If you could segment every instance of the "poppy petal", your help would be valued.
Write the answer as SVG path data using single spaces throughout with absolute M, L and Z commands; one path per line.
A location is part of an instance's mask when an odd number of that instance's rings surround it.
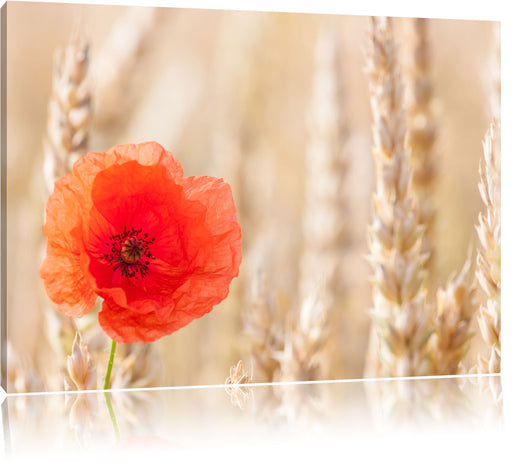
M 205 224 L 211 235 L 207 238 L 212 243 L 213 251 L 203 262 L 203 268 L 205 272 L 229 275 L 233 277 L 238 276 L 238 269 L 242 259 L 241 246 L 241 229 L 237 217 L 237 213 L 230 186 L 221 179 L 205 176 L 200 177 L 186 177 L 183 182 L 185 193 L 189 199 L 201 202 L 206 208 Z
M 68 316 L 79 317 L 92 310 L 97 296 L 87 281 L 82 270 L 80 260 L 83 248 L 80 231 L 81 225 L 81 208 L 71 185 L 73 176 L 68 175 L 56 182 L 54 191 L 47 204 L 46 211 L 46 219 L 43 228 L 43 232 L 47 238 L 46 258 L 40 268 L 40 274 L 49 298 L 58 305 L 59 310 Z
M 200 313 L 189 310 L 173 310 L 171 315 L 162 319 L 155 313 L 144 313 L 124 308 L 114 304 L 104 301 L 99 316 L 99 322 L 102 328 L 110 338 L 119 343 L 123 343 L 142 342 L 146 343 L 153 342 L 166 335 L 171 334 L 188 324 L 195 319 L 207 313 Z M 208 311 L 212 310 L 211 306 Z

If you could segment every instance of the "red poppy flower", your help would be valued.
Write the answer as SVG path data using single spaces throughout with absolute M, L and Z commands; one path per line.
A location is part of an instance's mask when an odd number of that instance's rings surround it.
M 145 143 L 115 146 L 105 153 L 91 152 L 75 163 L 72 173 L 58 180 L 46 207 L 46 220 L 43 231 L 47 239 L 47 252 L 40 271 L 48 295 L 62 313 L 70 317 L 79 317 L 91 311 L 98 296 L 104 298 L 98 321 L 102 328 L 116 342 L 152 342 L 177 330 L 208 312 L 228 295 L 231 280 L 238 275 L 241 258 L 241 231 L 230 187 L 221 179 L 210 177 L 183 177 L 183 169 L 174 156 L 154 141 Z

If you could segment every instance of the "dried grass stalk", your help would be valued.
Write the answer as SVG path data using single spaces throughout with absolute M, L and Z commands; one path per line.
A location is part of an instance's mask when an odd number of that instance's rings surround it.
M 470 330 L 470 326 L 473 315 L 477 307 L 476 296 L 476 285 L 473 279 L 473 274 L 470 270 L 470 260 L 468 259 L 460 273 L 456 277 L 452 276 L 448 282 L 446 289 L 438 289 L 437 297 L 436 334 L 433 338 L 433 344 L 434 362 L 433 373 L 444 375 L 456 374 L 460 370 L 462 360 L 470 346 L 470 340 L 473 334 Z
M 48 108 L 47 131 L 44 143 L 44 177 L 49 193 L 53 190 L 54 181 L 70 172 L 75 161 L 86 153 L 91 117 L 91 98 L 89 76 L 88 72 L 89 62 L 88 44 L 74 39 L 67 47 L 57 49 L 54 56 L 54 65 L 52 91 Z
M 271 295 L 269 289 L 266 275 L 262 274 L 258 274 L 254 281 L 252 306 L 247 312 L 244 317 L 244 328 L 251 346 L 251 357 L 254 367 L 254 375 L 257 380 L 265 382 L 272 382 L 277 375 L 280 366 L 276 356 L 277 352 L 281 351 L 283 347 L 283 323 L 277 309 L 275 301 Z
M 374 306 L 371 313 L 377 332 L 381 375 L 398 376 L 424 375 L 430 373 L 431 367 L 427 343 L 433 331 L 432 310 L 426 302 L 426 292 L 424 288 L 426 254 L 422 249 L 422 236 L 425 228 L 420 223 L 420 211 L 411 189 L 412 173 L 409 164 L 410 154 L 405 145 L 406 115 L 403 105 L 403 85 L 397 61 L 397 49 L 393 39 L 391 21 L 386 18 L 372 18 L 369 50 L 366 69 L 369 79 L 373 120 L 373 153 L 376 170 L 376 192 L 374 196 L 374 218 L 369 230 L 369 241 L 370 253 L 368 260 L 374 272 L 372 279 Z
M 436 126 L 433 115 L 433 88 L 430 69 L 431 63 L 428 33 L 428 20 L 421 18 L 414 18 L 412 24 L 410 62 L 406 71 L 408 127 L 408 144 L 411 151 L 411 163 L 413 171 L 413 177 L 412 186 L 418 198 L 419 214 L 419 223 L 425 227 L 425 234 L 423 240 L 423 252 L 430 255 L 427 264 L 427 268 L 432 269 L 433 249 L 433 229 L 435 214 L 432 198 L 433 190 L 437 176 L 437 159 L 434 154 L 434 147 L 436 139 Z
M 486 343 L 490 348 L 490 354 L 485 358 L 479 357 L 479 371 L 486 373 L 493 373 L 500 372 L 501 348 L 501 126 L 499 122 L 492 122 L 483 143 L 484 156 L 483 163 L 481 160 L 479 169 L 480 177 L 479 190 L 485 206 L 485 211 L 479 214 L 479 221 L 477 229 L 482 248 L 478 251 L 477 260 L 477 277 L 488 298 L 486 304 L 481 306 L 478 320 L 481 333 Z

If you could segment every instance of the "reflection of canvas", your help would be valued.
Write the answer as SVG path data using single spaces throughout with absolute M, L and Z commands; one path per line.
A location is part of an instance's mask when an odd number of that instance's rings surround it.
M 489 396 L 479 393 L 466 377 L 440 379 L 400 380 L 371 384 L 397 397 L 408 387 L 419 399 L 390 417 L 376 412 L 366 404 L 366 383 L 349 383 L 271 384 L 251 387 L 251 399 L 243 410 L 233 406 L 222 388 L 200 388 L 133 390 L 111 392 L 112 406 L 116 414 L 118 434 L 117 438 L 102 393 L 84 393 L 68 395 L 66 401 L 63 394 L 18 396 L 13 394 L 7 398 L 9 414 L 10 455 L 21 457 L 37 452 L 45 460 L 64 460 L 64 454 L 137 453 L 147 455 L 185 451 L 188 457 L 196 451 L 225 456 L 228 447 L 250 448 L 252 457 L 259 448 L 267 449 L 266 455 L 286 450 L 286 455 L 300 455 L 299 460 L 304 460 L 304 451 L 312 450 L 327 457 L 343 446 L 343 451 L 360 455 L 366 460 L 372 456 L 377 458 L 382 452 L 404 454 L 398 460 L 407 460 L 411 452 L 410 445 L 416 444 L 422 448 L 422 455 L 437 456 L 443 443 L 455 454 L 465 450 L 499 456 L 505 448 L 497 435 L 503 434 L 502 423 L 492 415 L 494 404 Z M 268 395 L 292 398 L 282 402 L 268 402 Z M 39 418 L 27 418 L 27 409 L 31 410 Z M 467 391 L 466 399 L 461 399 L 460 389 Z M 426 434 L 434 444 L 424 445 Z
M 7 340 L 8 344 L 7 387 L 11 392 L 51 390 L 102 388 L 107 370 L 111 338 L 119 340 L 109 381 L 112 388 L 213 384 L 263 382 L 500 371 L 500 98 L 499 39 L 497 24 L 480 21 L 394 19 L 380 20 L 354 16 L 45 4 L 9 4 L 8 68 L 7 181 Z M 154 307 L 114 298 L 110 279 L 95 295 L 146 317 L 124 317 L 126 312 L 116 310 L 105 330 L 106 310 L 96 298 L 87 300 L 91 311 L 78 318 L 66 318 L 64 304 L 41 279 L 38 269 L 48 253 L 43 228 L 45 206 L 57 179 L 65 176 L 91 152 L 104 153 L 114 146 L 154 141 L 175 155 L 187 177 L 216 177 L 230 185 L 242 236 L 242 259 L 238 278 L 231 269 L 208 313 L 159 336 L 115 336 L 128 326 L 136 333 Z M 121 279 L 152 271 L 153 244 L 135 227 L 110 243 L 112 251 L 104 262 Z M 213 288 L 210 278 L 191 288 L 175 277 L 172 284 L 162 276 L 164 290 L 143 288 L 161 310 L 148 330 L 171 319 L 176 291 L 192 298 Z M 101 208 L 118 212 L 113 198 L 123 186 L 131 195 L 136 184 L 148 192 L 156 176 L 144 183 L 140 158 L 129 158 L 134 162 L 111 178 Z M 205 255 L 231 245 L 229 240 L 201 240 L 204 233 L 190 231 L 188 255 Z M 88 284 L 100 286 L 96 275 L 79 251 L 76 271 L 87 273 Z M 76 227 L 63 217 L 59 232 L 76 237 Z M 79 296 L 78 289 L 66 286 L 70 298 Z M 190 207 L 181 211 L 197 225 Z M 85 233 L 72 244 L 87 245 Z M 50 265 L 47 269 L 59 280 L 60 271 Z M 166 185 L 161 200 L 169 211 Z M 213 207 L 222 216 L 223 201 Z M 78 224 L 84 211 L 74 213 Z M 226 249 L 226 262 L 235 258 Z M 128 199 L 122 207 L 133 210 Z

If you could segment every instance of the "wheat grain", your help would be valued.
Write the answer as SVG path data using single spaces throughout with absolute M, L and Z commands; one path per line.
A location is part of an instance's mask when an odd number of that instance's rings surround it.
M 44 141 L 44 177 L 48 191 L 52 192 L 54 181 L 70 172 L 74 163 L 78 158 L 86 153 L 91 115 L 91 100 L 89 74 L 88 75 L 89 59 L 88 44 L 74 39 L 68 46 L 55 50 L 54 61 L 52 91 L 48 107 L 47 130 L 46 137 Z
M 370 253 L 368 260 L 374 272 L 372 279 L 374 307 L 370 311 L 377 331 L 381 374 L 395 376 L 423 375 L 430 373 L 431 367 L 427 346 L 428 340 L 433 330 L 431 308 L 426 302 L 426 292 L 423 287 L 425 275 L 425 263 L 428 257 L 422 250 L 422 235 L 425 227 L 419 223 L 419 209 L 411 190 L 412 173 L 409 164 L 410 153 L 405 145 L 406 123 L 406 114 L 403 108 L 403 84 L 397 61 L 397 49 L 393 39 L 391 21 L 386 18 L 372 18 L 369 50 L 366 69 L 369 79 L 373 120 L 373 153 L 376 169 L 376 192 L 374 196 L 374 218 L 369 230 Z

